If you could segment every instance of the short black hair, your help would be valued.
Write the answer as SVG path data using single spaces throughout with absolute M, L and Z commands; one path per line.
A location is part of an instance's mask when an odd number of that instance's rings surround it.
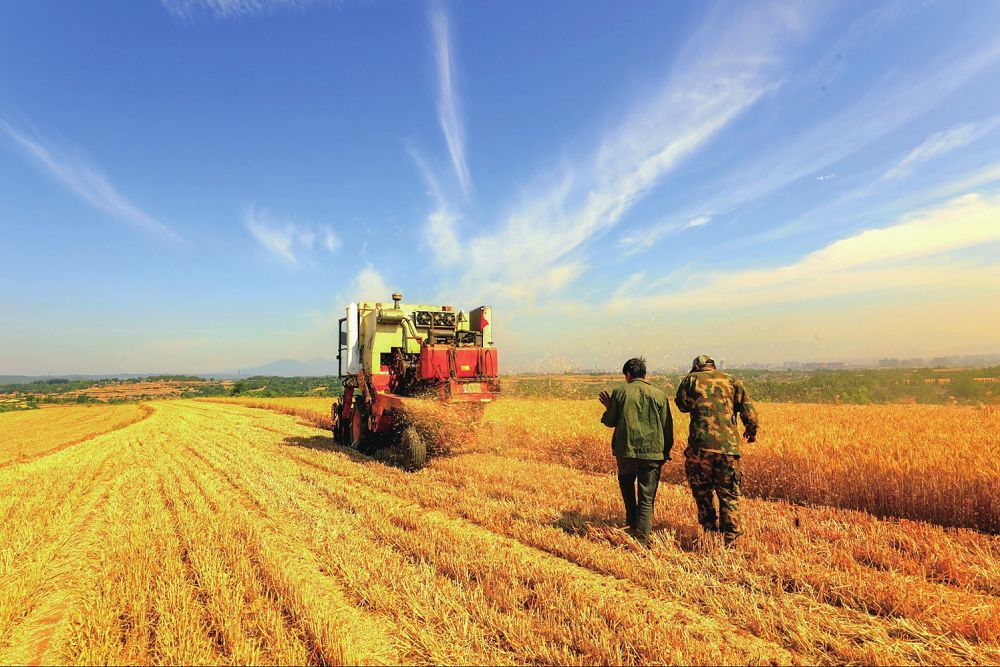
M 630 359 L 624 364 L 622 372 L 635 378 L 645 378 L 647 371 L 645 357 L 636 357 Z

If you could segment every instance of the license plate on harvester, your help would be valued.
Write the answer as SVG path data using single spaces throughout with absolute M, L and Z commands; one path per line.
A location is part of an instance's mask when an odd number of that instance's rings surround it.
M 463 393 L 469 394 L 470 393 L 476 394 L 477 393 L 482 393 L 482 383 L 466 383 L 462 385 L 463 387 Z

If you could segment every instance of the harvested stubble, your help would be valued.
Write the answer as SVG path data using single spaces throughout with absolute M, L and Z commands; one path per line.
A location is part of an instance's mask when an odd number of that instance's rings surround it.
M 744 492 L 752 496 L 865 511 L 879 516 L 923 520 L 945 526 L 966 527 L 993 534 L 1000 532 L 1000 459 L 993 454 L 1000 449 L 1000 406 L 991 406 L 758 404 L 762 425 L 760 441 L 744 447 Z M 610 430 L 599 423 L 602 408 L 596 401 L 505 398 L 486 407 L 485 421 L 493 430 L 483 430 L 470 440 L 464 419 L 430 406 L 414 412 L 447 448 L 472 448 L 534 461 L 553 462 L 591 472 L 608 473 L 616 469 L 610 450 Z M 243 404 L 295 414 L 320 427 L 328 428 L 329 398 L 246 400 Z M 674 409 L 675 435 L 674 463 L 664 468 L 665 482 L 684 483 L 683 452 L 687 437 L 688 417 Z M 324 404 L 327 409 L 322 418 L 314 416 Z
M 140 420 L 152 413 L 147 406 L 140 404 L 120 404 L 115 405 L 61 406 L 47 406 L 42 409 L 4 413 L 0 414 L 0 466 L 14 462 L 22 462 L 86 440 L 99 434 L 111 431 Z
M 265 409 L 299 417 L 305 421 L 322 429 L 328 429 L 332 428 L 331 413 L 331 407 L 335 399 L 318 397 L 249 397 L 208 398 L 194 399 L 200 401 L 234 404 L 254 408 Z
M 234 405 L 183 401 L 158 403 L 150 419 L 0 473 L 0 544 L 14 545 L 0 552 L 0 663 L 43 662 L 100 663 L 561 663 L 995 663 L 1000 661 L 1000 572 L 995 568 L 1000 546 L 994 537 L 917 522 L 888 522 L 857 512 L 750 499 L 747 503 L 747 533 L 736 551 L 698 543 L 691 500 L 683 487 L 664 484 L 658 501 L 653 549 L 639 550 L 617 526 L 621 507 L 612 478 L 507 452 L 521 446 L 502 425 L 486 425 L 479 437 L 417 473 L 406 473 L 332 446 L 328 434 L 283 415 Z

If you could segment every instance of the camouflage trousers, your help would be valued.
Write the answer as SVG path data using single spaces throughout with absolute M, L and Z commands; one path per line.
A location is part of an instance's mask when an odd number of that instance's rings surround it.
M 742 533 L 739 517 L 739 505 L 742 477 L 739 457 L 713 452 L 693 451 L 689 449 L 686 453 L 685 472 L 697 506 L 699 524 L 707 531 L 719 531 L 723 533 L 727 542 L 734 540 Z M 718 496 L 718 514 L 715 505 L 715 496 Z

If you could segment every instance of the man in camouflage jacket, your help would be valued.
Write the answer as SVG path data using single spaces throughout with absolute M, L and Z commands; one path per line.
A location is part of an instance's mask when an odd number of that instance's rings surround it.
M 699 523 L 706 532 L 722 532 L 728 546 L 742 533 L 739 517 L 739 502 L 741 491 L 740 445 L 742 440 L 738 431 L 737 416 L 745 426 L 744 437 L 751 443 L 755 441 L 758 425 L 756 412 L 741 381 L 716 369 L 714 360 L 707 355 L 701 355 L 694 360 L 690 373 L 683 378 L 676 393 L 675 403 L 681 412 L 690 413 L 690 425 L 685 470 L 697 507 Z M 715 507 L 715 496 L 718 496 L 718 516 Z

